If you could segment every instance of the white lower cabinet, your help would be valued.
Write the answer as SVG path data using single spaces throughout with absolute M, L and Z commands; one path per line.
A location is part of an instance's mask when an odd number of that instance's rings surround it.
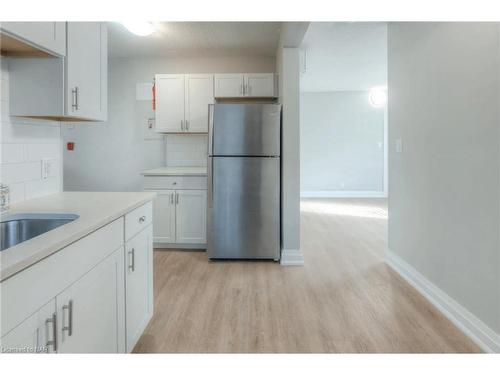
M 126 288 L 126 338 L 127 352 L 131 352 L 152 316 L 153 312 L 153 289 L 151 276 L 153 272 L 152 225 L 149 226 L 127 242 L 126 247 L 126 270 L 125 274 Z
M 153 265 L 152 242 L 152 206 L 150 201 L 132 211 L 0 283 L 1 295 L 1 329 L 0 347 L 2 352 L 109 353 L 122 353 L 131 351 L 151 318 L 153 311 Z
M 120 332 L 124 323 L 123 266 L 123 247 L 107 258 L 62 293 L 56 297 L 59 320 L 59 338 L 58 353 L 118 353 L 123 352 L 123 337 L 120 341 Z
M 6 335 L 0 339 L 0 344 L 4 353 L 53 353 L 57 348 L 57 327 L 56 302 L 54 298 L 50 302 L 45 305 Z
M 178 190 L 176 193 L 176 243 L 202 243 L 206 242 L 206 201 L 207 197 L 206 190 Z
M 175 197 L 175 190 L 158 190 L 156 200 L 155 198 L 153 209 L 153 221 L 154 241 L 164 243 L 175 243 L 175 239 L 176 235 L 175 230 L 176 226 Z
M 158 244 L 169 244 L 204 245 L 206 242 L 206 190 L 196 189 L 180 189 L 178 190 L 153 190 L 157 193 L 157 197 L 153 204 L 154 230 L 154 242 Z

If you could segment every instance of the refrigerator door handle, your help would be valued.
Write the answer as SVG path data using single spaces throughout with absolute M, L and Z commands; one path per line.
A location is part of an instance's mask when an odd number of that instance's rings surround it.
M 208 202 L 208 207 L 212 209 L 213 203 L 213 157 L 209 157 L 208 168 L 208 187 L 207 185 L 208 190 L 207 194 Z
M 213 153 L 213 128 L 214 130 L 213 123 L 213 118 L 214 106 L 213 104 L 209 104 L 208 109 L 208 154 L 210 157 Z
M 208 108 L 208 156 L 212 156 L 213 149 L 214 135 L 212 134 L 214 130 L 214 105 L 209 103 Z

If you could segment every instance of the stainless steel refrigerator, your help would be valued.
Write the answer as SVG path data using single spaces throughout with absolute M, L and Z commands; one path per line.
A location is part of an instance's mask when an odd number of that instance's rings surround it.
M 280 163 L 281 121 L 281 106 L 276 104 L 211 104 L 209 110 L 207 222 L 207 250 L 210 259 L 280 259 Z

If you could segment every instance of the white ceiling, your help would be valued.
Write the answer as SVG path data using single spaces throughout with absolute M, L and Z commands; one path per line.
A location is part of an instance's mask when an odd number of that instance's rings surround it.
M 109 22 L 109 51 L 110 57 L 156 57 L 160 56 L 177 57 L 241 56 L 274 56 L 279 42 L 281 22 L 159 22 L 154 25 L 159 29 L 154 34 L 144 37 L 135 36 L 119 23 L 115 22 Z
M 301 91 L 365 90 L 375 86 L 387 86 L 387 24 L 381 23 L 333 22 L 335 23 L 312 22 L 306 33 L 301 46 L 306 52 L 306 72 L 301 75 Z

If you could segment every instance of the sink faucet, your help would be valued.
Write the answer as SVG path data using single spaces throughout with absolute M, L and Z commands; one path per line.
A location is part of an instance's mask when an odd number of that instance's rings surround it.
M 0 212 L 3 212 L 8 210 L 9 209 L 10 199 L 10 191 L 8 186 L 0 183 Z

